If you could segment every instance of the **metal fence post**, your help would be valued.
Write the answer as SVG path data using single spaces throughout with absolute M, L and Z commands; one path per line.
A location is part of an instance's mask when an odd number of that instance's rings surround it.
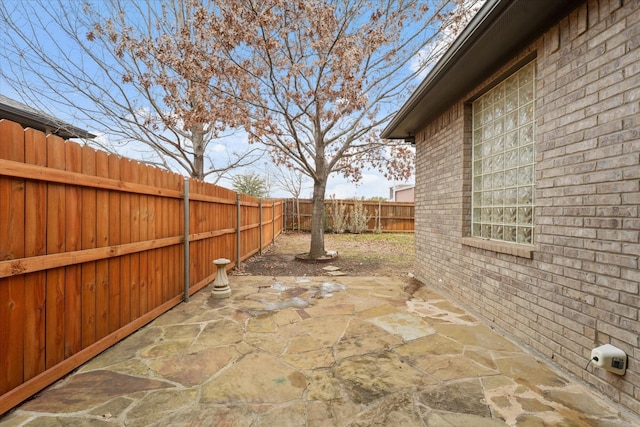
M 189 215 L 189 178 L 184 178 L 184 189 L 183 193 L 184 205 L 184 301 L 189 303 L 189 289 L 190 285 L 189 262 L 190 261 L 189 256 Z
M 237 254 L 236 269 L 240 271 L 241 245 L 241 197 L 240 193 L 237 193 Z
M 263 200 L 259 198 L 259 254 L 262 255 L 263 239 Z

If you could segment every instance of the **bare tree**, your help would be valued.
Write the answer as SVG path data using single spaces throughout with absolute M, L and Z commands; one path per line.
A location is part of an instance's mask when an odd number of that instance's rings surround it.
M 380 139 L 377 134 L 412 89 L 420 72 L 435 60 L 424 48 L 437 40 L 441 26 L 457 22 L 459 14 L 450 1 L 398 0 L 328 0 L 324 1 L 256 0 L 221 0 L 213 10 L 203 7 L 196 13 L 208 28 L 217 28 L 214 35 L 226 49 L 223 53 L 227 62 L 235 65 L 234 77 L 238 83 L 233 94 L 244 103 L 250 120 L 246 125 L 252 141 L 264 144 L 276 164 L 297 168 L 313 180 L 313 202 L 310 259 L 325 256 L 323 214 L 327 180 L 331 174 L 338 173 L 357 182 L 365 167 L 373 167 L 392 179 L 403 180 L 411 174 L 413 163 L 413 150 L 409 145 Z M 409 64 L 420 54 L 421 66 L 412 68 Z
M 420 73 L 434 62 L 433 50 L 424 49 L 437 41 L 442 26 L 454 27 L 460 22 L 461 8 L 454 7 L 458 0 L 219 0 L 210 3 L 205 0 L 167 0 L 160 9 L 153 0 L 138 6 L 138 1 L 112 0 L 86 7 L 76 18 L 62 0 L 59 8 L 51 7 L 50 19 L 61 18 L 60 26 L 82 49 L 104 81 L 97 81 L 82 63 L 67 64 L 67 74 L 57 73 L 58 79 L 101 106 L 101 98 L 126 100 L 127 109 L 113 109 L 107 117 L 139 127 L 144 138 L 151 128 L 158 144 L 154 148 L 165 155 L 168 146 L 161 137 L 168 132 L 173 135 L 171 153 L 178 151 L 181 164 L 198 174 L 197 160 L 185 160 L 184 152 L 200 156 L 201 135 L 217 135 L 228 126 L 244 126 L 250 142 L 266 149 L 276 165 L 298 169 L 313 181 L 312 231 L 309 258 L 324 257 L 324 199 L 329 175 L 339 174 L 358 182 L 365 167 L 375 168 L 393 180 L 405 180 L 413 169 L 413 149 L 407 144 L 381 140 L 378 134 L 415 84 Z M 22 41 L 13 47 L 17 55 L 27 53 L 48 67 L 67 62 L 64 57 L 49 61 L 43 46 L 29 44 L 37 30 L 31 22 L 11 22 L 15 14 L 2 2 L 2 21 Z M 38 66 L 29 65 L 30 59 L 16 62 L 37 74 Z M 133 90 L 153 96 L 131 99 L 126 96 Z M 182 143 L 180 129 L 187 132 L 191 146 Z M 89 35 L 90 44 L 80 38 L 83 31 Z
M 82 2 L 78 0 L 32 0 L 23 2 L 0 2 L 0 32 L 3 42 L 0 48 L 0 75 L 28 103 L 57 116 L 56 107 L 67 106 L 78 115 L 73 119 L 109 136 L 102 140 L 102 147 L 112 152 L 125 153 L 140 160 L 201 179 L 217 180 L 232 169 L 249 165 L 262 156 L 262 148 L 241 143 L 244 138 L 227 137 L 232 129 L 240 124 L 238 117 L 243 117 L 237 103 L 229 101 L 218 88 L 230 84 L 223 72 L 207 29 L 194 25 L 195 3 L 190 0 L 152 1 L 102 0 L 98 2 Z M 213 53 L 209 56 L 194 58 L 185 52 L 193 44 L 199 51 Z M 193 62 L 180 70 L 172 67 L 172 60 L 183 58 Z M 197 1 L 198 7 L 215 7 L 206 1 Z M 183 43 L 177 44 L 178 36 Z
M 278 188 L 290 194 L 293 199 L 293 214 L 296 219 L 297 217 L 297 222 L 294 222 L 293 228 L 295 231 L 295 223 L 300 231 L 300 205 L 299 200 L 303 190 L 306 188 L 305 175 L 299 169 L 288 167 L 290 168 L 277 168 L 275 173 L 271 174 Z
M 270 173 L 270 175 L 273 179 L 276 186 L 280 189 L 290 194 L 292 198 L 299 198 L 306 187 L 307 189 L 307 183 L 305 179 L 306 175 L 299 170 L 294 168 L 276 168 L 274 172 Z

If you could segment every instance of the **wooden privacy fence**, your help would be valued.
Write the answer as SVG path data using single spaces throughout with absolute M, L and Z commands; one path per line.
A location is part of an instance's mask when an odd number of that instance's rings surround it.
M 325 228 L 331 231 L 333 226 L 330 211 L 334 204 L 343 204 L 346 208 L 344 213 L 349 214 L 354 210 L 356 203 L 361 203 L 364 211 L 368 217 L 367 226 L 367 231 L 391 232 L 414 232 L 414 224 L 415 208 L 413 202 L 385 202 L 374 200 L 325 200 Z M 285 230 L 294 230 L 307 231 L 311 230 L 312 203 L 311 199 L 285 199 Z
M 282 232 L 284 204 L 279 200 L 261 200 L 220 187 L 148 166 L 36 131 L 6 120 L 0 120 L 0 414 L 5 412 L 209 284 L 215 277 L 214 258 L 231 259 L 230 268 L 269 245 Z

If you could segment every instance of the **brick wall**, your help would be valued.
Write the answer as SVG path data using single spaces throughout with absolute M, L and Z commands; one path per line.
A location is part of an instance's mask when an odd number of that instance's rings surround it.
M 416 186 L 416 275 L 421 281 L 443 290 L 491 322 L 632 411 L 640 415 L 640 272 L 638 264 L 640 241 L 640 1 L 590 0 L 548 31 L 478 87 L 417 135 Z M 536 150 L 536 190 L 535 251 L 469 242 L 470 204 L 470 108 L 465 104 L 512 69 L 534 57 L 537 65 Z M 629 356 L 628 373 L 621 377 L 597 368 L 584 369 L 593 348 L 608 342 L 624 350 Z

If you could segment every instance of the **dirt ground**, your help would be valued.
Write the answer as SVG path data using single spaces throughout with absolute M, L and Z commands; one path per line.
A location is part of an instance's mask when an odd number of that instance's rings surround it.
M 330 272 L 324 268 L 329 266 L 337 268 L 335 275 L 343 274 L 350 276 L 397 276 L 408 277 L 413 270 L 414 254 L 414 233 L 348 234 L 325 234 L 325 250 L 330 251 L 338 251 L 338 258 L 327 263 L 308 263 L 295 260 L 295 255 L 309 251 L 310 241 L 310 233 L 287 232 L 282 234 L 276 239 L 276 243 L 264 251 L 262 255 L 256 255 L 243 262 L 241 274 L 277 276 L 315 276 L 326 275 Z

